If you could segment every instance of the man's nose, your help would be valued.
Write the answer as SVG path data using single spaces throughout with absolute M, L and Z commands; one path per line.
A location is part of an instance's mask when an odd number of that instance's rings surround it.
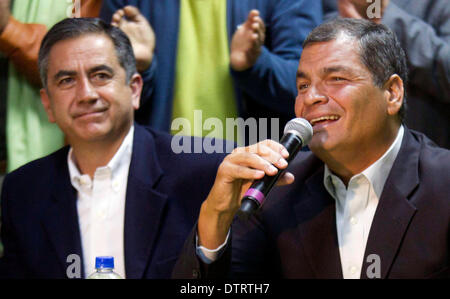
M 78 81 L 77 88 L 77 100 L 81 102 L 87 102 L 94 101 L 98 98 L 98 94 L 96 89 L 89 80 L 88 78 L 82 78 Z
M 325 103 L 329 100 L 328 99 L 324 90 L 320 85 L 311 85 L 308 90 L 306 94 L 303 97 L 304 105 L 307 106 L 311 106 Z
M 317 105 L 323 104 L 328 102 L 328 98 L 325 92 L 321 88 L 317 88 L 315 85 L 311 85 L 306 92 L 299 92 L 296 99 L 295 104 L 295 113 L 297 117 L 304 117 L 305 113 L 311 108 Z

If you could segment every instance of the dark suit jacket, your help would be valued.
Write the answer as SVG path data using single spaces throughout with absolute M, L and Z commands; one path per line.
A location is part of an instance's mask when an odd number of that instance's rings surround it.
M 175 154 L 171 149 L 171 135 L 165 134 L 135 125 L 132 157 L 130 166 L 126 196 L 124 235 L 125 268 L 127 278 L 168 278 L 181 248 L 197 218 L 201 203 L 206 197 L 213 183 L 218 166 L 223 158 L 223 154 Z M 65 278 L 69 264 L 66 260 L 70 254 L 77 254 L 82 257 L 81 241 L 76 204 L 77 194 L 70 181 L 67 162 L 68 146 L 46 157 L 30 163 L 6 176 L 2 194 L 2 220 L 1 235 L 4 246 L 4 256 L 0 261 L 0 276 L 7 277 L 46 278 Z
M 220 277 L 229 270 L 230 260 L 232 277 L 281 278 L 342 278 L 342 274 L 337 236 L 335 201 L 326 190 L 323 183 L 324 173 L 324 163 L 311 153 L 301 152 L 289 167 L 296 177 L 296 183 L 274 190 L 258 214 L 247 223 L 236 219 L 232 227 L 232 240 L 221 259 L 208 266 L 201 264 L 195 256 L 194 241 L 195 229 L 187 241 L 174 271 L 174 277 L 180 278 L 207 277 Z M 367 260 L 371 254 L 378 254 L 380 261 L 380 278 L 414 278 L 449 277 L 450 227 L 450 151 L 439 148 L 423 135 L 406 129 L 401 148 L 385 184 L 372 224 L 367 243 L 361 275 L 362 278 L 366 278 L 367 268 L 375 264 L 372 259 Z M 369 268 L 370 274 L 375 269 Z

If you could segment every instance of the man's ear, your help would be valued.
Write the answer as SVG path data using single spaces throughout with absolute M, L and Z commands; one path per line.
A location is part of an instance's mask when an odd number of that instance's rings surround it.
M 140 102 L 141 94 L 143 86 L 143 80 L 141 76 L 137 73 L 135 74 L 134 74 L 130 80 L 129 84 L 131 89 L 132 95 L 132 104 L 134 109 L 137 110 L 140 106 Z
M 54 123 L 56 122 L 51 106 L 51 105 L 48 93 L 46 89 L 44 88 L 43 87 L 40 91 L 41 101 L 47 114 L 49 122 Z
M 393 74 L 385 84 L 385 88 L 386 92 L 385 93 L 386 97 L 385 98 L 387 105 L 387 113 L 390 115 L 397 115 L 403 103 L 404 97 L 404 87 L 403 80 L 397 74 Z

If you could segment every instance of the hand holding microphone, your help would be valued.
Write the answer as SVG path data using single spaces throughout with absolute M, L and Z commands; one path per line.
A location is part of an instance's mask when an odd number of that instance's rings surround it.
M 246 219 L 258 209 L 262 205 L 270 191 L 283 173 L 283 171 L 278 171 L 278 173 L 274 176 L 267 175 L 263 178 L 254 182 L 245 194 L 242 200 L 241 207 L 238 214 L 241 218 Z M 286 149 L 290 153 L 287 162 L 291 161 L 302 147 L 308 144 L 313 134 L 313 129 L 307 120 L 300 118 L 295 118 L 287 123 L 284 130 L 284 134 L 280 142 Z
M 199 239 L 199 244 L 209 249 L 214 249 L 218 247 L 224 242 L 233 219 L 240 207 L 241 199 L 246 195 L 240 215 L 248 216 L 256 210 L 263 202 L 257 194 L 256 203 L 244 203 L 250 201 L 256 202 L 249 196 L 255 197 L 255 190 L 259 191 L 265 197 L 274 185 L 284 185 L 292 183 L 294 179 L 293 175 L 283 171 L 288 165 L 288 161 L 292 160 L 301 147 L 308 143 L 312 135 L 312 128 L 306 120 L 298 118 L 290 121 L 285 128 L 285 133 L 280 143 L 270 140 L 266 140 L 244 148 L 238 148 L 225 158 L 219 167 L 214 184 L 207 198 L 202 205 L 197 227 Z M 253 190 L 247 193 L 251 185 Z

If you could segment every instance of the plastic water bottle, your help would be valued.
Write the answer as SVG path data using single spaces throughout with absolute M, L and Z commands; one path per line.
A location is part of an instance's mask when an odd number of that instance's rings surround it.
M 113 271 L 114 269 L 114 258 L 110 256 L 102 256 L 100 257 L 96 257 L 96 271 L 90 275 L 89 274 L 88 279 L 122 279 L 122 277 L 118 274 Z

